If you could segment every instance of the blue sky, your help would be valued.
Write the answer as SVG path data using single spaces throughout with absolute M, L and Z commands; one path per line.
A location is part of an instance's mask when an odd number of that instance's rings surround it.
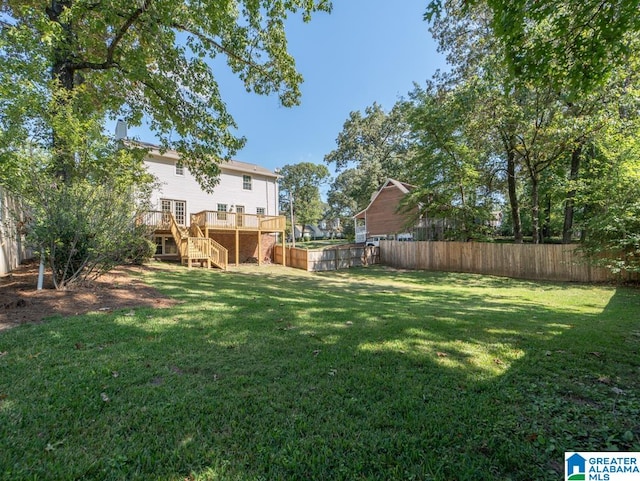
M 291 108 L 280 107 L 276 96 L 261 96 L 247 93 L 239 80 L 225 71 L 218 79 L 223 98 L 238 125 L 239 133 L 247 138 L 246 146 L 235 155 L 236 160 L 258 164 L 272 170 L 287 164 L 306 162 L 323 163 L 323 156 L 335 148 L 335 140 L 350 112 L 364 109 L 375 101 L 389 110 L 399 97 L 406 95 L 413 87 L 413 82 L 424 83 L 435 71 L 446 67 L 444 56 L 436 52 L 436 45 L 429 32 L 427 23 L 422 19 L 427 4 L 426 0 L 334 0 L 332 14 L 318 14 L 308 23 L 304 23 L 298 16 L 289 20 L 287 26 L 289 48 L 305 81 L 302 87 L 301 105 Z M 153 134 L 143 127 L 129 129 L 129 135 L 144 141 L 154 142 Z

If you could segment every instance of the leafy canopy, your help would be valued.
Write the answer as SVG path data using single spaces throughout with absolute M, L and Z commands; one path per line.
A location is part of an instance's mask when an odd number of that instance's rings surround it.
M 618 0 L 612 1 L 592 0 L 476 0 L 469 2 L 432 0 L 429 4 L 424 18 L 431 20 L 443 14 L 445 3 L 456 3 L 461 8 L 472 10 L 478 5 L 487 5 L 492 12 L 492 31 L 504 46 L 507 60 L 515 79 L 547 83 L 556 88 L 564 88 L 576 95 L 601 88 L 616 67 L 624 66 L 633 53 L 632 40 L 640 29 L 639 0 Z
M 260 94 L 276 93 L 284 107 L 299 103 L 301 77 L 287 48 L 285 21 L 289 13 L 300 12 L 306 22 L 315 11 L 331 11 L 331 3 L 324 0 L 284 0 L 201 2 L 166 0 L 54 0 L 47 2 L 32 0 L 6 0 L 0 8 L 0 146 L 7 147 L 28 138 L 48 146 L 53 135 L 54 143 L 68 151 L 64 140 L 51 125 L 59 110 L 71 104 L 74 115 L 122 117 L 131 125 L 139 125 L 146 118 L 164 147 L 178 149 L 187 165 L 206 189 L 213 188 L 218 171 L 215 161 L 231 156 L 245 141 L 234 134 L 236 126 L 221 96 L 215 73 L 221 57 L 250 91 Z M 65 169 L 72 170 L 72 155 L 67 155 Z
M 279 180 L 281 211 L 288 211 L 289 201 L 292 205 L 296 223 L 302 224 L 303 228 L 307 224 L 313 224 L 320 220 L 324 210 L 320 195 L 320 186 L 325 183 L 329 176 L 328 168 L 324 165 L 307 162 L 285 165 L 280 172 L 281 176 Z

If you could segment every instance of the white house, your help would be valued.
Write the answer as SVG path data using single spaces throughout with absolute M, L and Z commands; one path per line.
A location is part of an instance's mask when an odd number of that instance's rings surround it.
M 151 202 L 159 213 L 170 212 L 179 226 L 187 228 L 197 226 L 203 236 L 212 239 L 226 248 L 229 253 L 229 259 L 237 264 L 248 261 L 261 262 L 272 257 L 271 250 L 281 232 L 284 240 L 285 218 L 278 215 L 278 174 L 258 165 L 232 160 L 221 164 L 219 182 L 211 194 L 203 191 L 192 174 L 181 162 L 179 153 L 172 151 L 161 152 L 158 147 L 148 144 L 139 145 L 149 149 L 145 162 L 146 169 L 159 181 L 159 187 L 153 192 Z M 175 234 L 166 227 L 156 229 L 155 237 L 157 258 L 174 257 L 181 255 Z

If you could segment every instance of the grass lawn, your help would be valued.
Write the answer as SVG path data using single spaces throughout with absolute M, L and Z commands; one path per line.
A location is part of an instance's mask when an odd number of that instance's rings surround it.
M 222 272 L 168 267 L 149 276 L 149 282 L 185 303 L 169 309 L 99 313 L 29 325 L 0 333 L 0 479 L 9 480 L 281 480 L 306 479 L 349 480 L 561 480 L 565 451 L 640 450 L 640 293 L 637 289 L 533 282 L 459 274 L 394 271 L 379 267 L 316 274 L 275 266 Z

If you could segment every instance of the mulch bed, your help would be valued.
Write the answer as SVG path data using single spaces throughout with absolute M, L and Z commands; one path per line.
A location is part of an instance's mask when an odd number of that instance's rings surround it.
M 0 331 L 26 323 L 39 323 L 45 318 L 58 315 L 63 316 L 81 315 L 93 311 L 106 311 L 139 307 L 154 307 L 161 308 L 173 306 L 178 302 L 165 296 L 157 290 L 130 274 L 153 268 L 144 266 L 128 267 L 120 267 L 84 286 L 78 286 L 70 290 L 58 291 L 53 288 L 51 276 L 45 273 L 45 282 L 42 290 L 37 291 L 38 263 L 30 262 L 20 266 L 10 274 L 0 279 Z

